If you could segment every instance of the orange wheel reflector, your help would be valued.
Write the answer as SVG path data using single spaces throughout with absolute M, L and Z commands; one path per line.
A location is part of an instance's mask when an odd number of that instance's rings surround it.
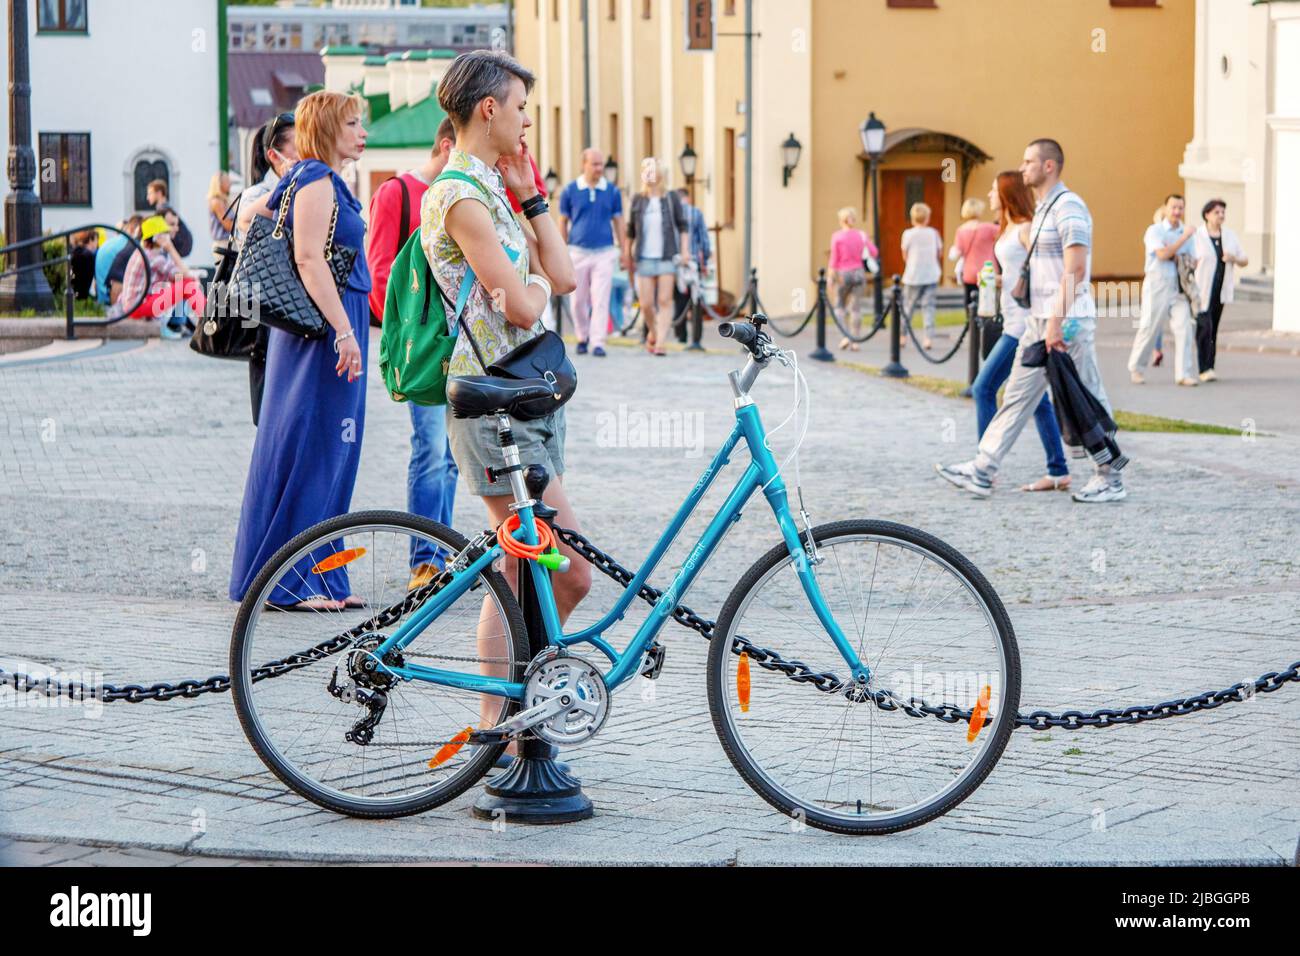
M 747 713 L 749 709 L 751 684 L 749 659 L 747 653 L 742 651 L 739 659 L 736 682 L 740 708 L 742 713 Z
M 967 733 L 967 743 L 973 743 L 983 726 L 987 717 L 991 691 L 991 685 L 985 685 L 972 712 Z
M 429 760 L 428 766 L 433 769 L 450 760 L 468 741 L 472 732 L 472 727 L 467 727 L 455 736 L 450 742 L 439 749 L 433 758 Z
M 311 573 L 319 574 L 339 568 L 353 561 L 367 553 L 367 549 L 363 547 L 358 547 L 335 553 L 315 564 L 311 569 Z

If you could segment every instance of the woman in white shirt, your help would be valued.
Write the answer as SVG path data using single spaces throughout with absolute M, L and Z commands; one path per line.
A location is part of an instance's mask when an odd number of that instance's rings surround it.
M 1197 283 L 1202 311 L 1196 318 L 1196 338 L 1201 381 L 1215 381 L 1218 377 L 1214 369 L 1216 356 L 1217 336 L 1224 305 L 1233 301 L 1234 266 L 1246 267 L 1249 263 L 1237 235 L 1223 225 L 1226 215 L 1226 203 L 1221 199 L 1211 199 L 1202 209 L 1203 222 L 1194 235 Z
M 689 220 L 677 194 L 667 189 L 668 165 L 661 160 L 649 156 L 642 163 L 642 191 L 632 200 L 625 237 L 624 263 L 634 262 L 638 299 L 647 335 L 646 347 L 655 356 L 667 355 L 665 348 L 673 316 L 673 295 L 677 266 L 689 257 Z
M 929 226 L 932 210 L 924 203 L 914 203 L 910 210 L 911 227 L 903 232 L 901 242 L 905 263 L 903 276 L 905 321 L 910 325 L 915 309 L 919 303 L 923 312 L 924 328 L 923 347 L 930 350 L 935 329 L 935 298 L 938 283 L 941 277 L 942 238 L 937 230 Z

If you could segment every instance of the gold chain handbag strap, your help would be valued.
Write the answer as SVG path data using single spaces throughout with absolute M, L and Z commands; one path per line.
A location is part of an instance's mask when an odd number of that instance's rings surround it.
M 334 247 L 334 240 L 335 232 L 339 211 L 339 205 L 336 198 L 333 204 L 330 223 L 325 244 L 324 253 L 327 260 L 333 255 Z
M 298 173 L 294 177 L 282 196 L 275 226 L 272 233 L 273 238 L 279 240 L 283 238 L 284 234 L 283 228 L 285 224 L 296 186 Z

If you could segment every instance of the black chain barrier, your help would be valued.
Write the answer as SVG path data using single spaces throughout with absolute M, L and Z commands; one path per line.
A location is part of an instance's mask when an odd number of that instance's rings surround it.
M 1278 690 L 1289 682 L 1300 682 L 1300 660 L 1281 672 L 1269 672 L 1252 681 L 1241 681 L 1225 689 L 1148 705 L 1099 709 L 1089 714 L 1071 709 L 1058 715 L 1042 710 L 1016 715 L 1015 726 L 1036 730 L 1102 728 L 1188 715 Z M 934 717 L 946 723 L 970 721 L 972 711 L 949 703 L 934 705 L 916 697 L 904 699 L 889 689 L 872 690 L 852 681 L 843 680 L 831 671 L 815 672 L 801 661 L 784 659 L 778 652 L 757 645 L 742 636 L 736 636 L 732 651 L 737 655 L 743 652 L 762 669 L 778 672 L 798 683 L 806 683 L 825 693 L 841 693 L 858 702 L 869 699 L 882 711 L 900 710 L 911 717 Z M 61 682 L 51 677 L 37 678 L 0 669 L 0 687 L 11 686 L 18 692 L 32 692 L 74 700 L 97 699 L 104 703 L 194 699 L 204 694 L 230 691 L 229 675 L 218 675 L 202 680 L 187 679 L 173 684 L 160 682 L 148 686 L 138 685 L 87 687 L 83 682 Z M 347 631 L 299 652 L 253 669 L 253 682 L 276 678 L 336 654 L 367 634 L 396 623 L 420 606 L 452 579 L 446 571 L 404 598 Z M 577 532 L 556 526 L 556 536 L 606 576 L 626 588 L 635 575 Z M 717 623 L 702 617 L 683 604 L 678 604 L 671 615 L 676 622 L 710 640 Z M 663 593 L 649 584 L 641 585 L 637 596 L 653 606 Z
M 876 334 L 886 327 L 887 308 L 881 315 L 874 316 L 875 320 L 870 330 L 864 334 L 857 334 L 850 332 L 827 292 L 827 283 L 825 279 L 825 269 L 819 274 L 818 291 L 819 304 L 824 304 L 825 313 L 829 315 L 845 339 L 854 344 L 861 344 L 871 340 Z M 868 281 L 862 292 L 864 296 L 869 288 L 874 277 L 868 272 Z M 816 303 L 810 316 L 818 310 Z
M 909 314 L 903 326 L 923 359 L 933 364 L 942 364 L 953 358 L 961 347 L 971 327 L 969 320 L 963 324 L 962 329 L 955 343 L 947 353 L 938 358 L 931 356 L 917 335 L 912 323 L 913 314 Z M 901 321 L 901 308 L 894 308 L 894 321 Z

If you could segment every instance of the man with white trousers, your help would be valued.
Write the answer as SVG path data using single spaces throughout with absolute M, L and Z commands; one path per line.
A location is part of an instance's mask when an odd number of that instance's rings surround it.
M 1164 219 L 1148 227 L 1144 236 L 1145 258 L 1145 276 L 1143 285 L 1140 322 L 1127 364 L 1133 384 L 1145 383 L 1142 371 L 1150 361 L 1156 337 L 1165 320 L 1169 319 L 1175 342 L 1173 367 L 1176 385 L 1198 386 L 1198 377 L 1195 321 L 1190 302 L 1180 287 L 1176 257 L 1180 255 L 1193 255 L 1195 251 L 1195 227 L 1184 223 L 1185 201 L 1181 195 L 1172 194 L 1166 198 Z
M 577 284 L 573 297 L 573 308 L 578 354 L 587 354 L 589 346 L 592 356 L 603 357 L 606 353 L 604 347 L 610 320 L 610 301 L 613 277 L 624 240 L 624 227 L 621 194 L 604 176 L 604 156 L 593 147 L 582 152 L 583 174 L 564 188 L 560 197 L 561 233 L 567 242 Z
M 1095 347 L 1096 306 L 1090 290 L 1093 219 L 1084 201 L 1060 181 L 1065 156 L 1058 141 L 1040 138 L 1027 146 L 1020 169 L 1024 181 L 1038 201 L 1030 231 L 1030 311 L 1000 406 L 980 441 L 977 456 L 970 461 L 934 466 L 939 476 L 955 486 L 983 499 L 992 495 L 994 477 L 1025 425 L 1030 421 L 1048 386 L 1046 368 L 1021 364 L 1021 358 L 1028 346 L 1043 340 L 1047 349 L 1067 352 L 1085 386 L 1114 417 L 1100 376 Z M 1120 471 L 1108 464 L 1094 464 L 1095 473 L 1082 490 L 1072 493 L 1072 499 L 1083 504 L 1122 501 L 1127 495 Z M 1084 448 L 1071 448 L 1073 458 L 1085 457 Z M 1016 282 L 1017 276 L 1004 276 L 1004 281 Z

